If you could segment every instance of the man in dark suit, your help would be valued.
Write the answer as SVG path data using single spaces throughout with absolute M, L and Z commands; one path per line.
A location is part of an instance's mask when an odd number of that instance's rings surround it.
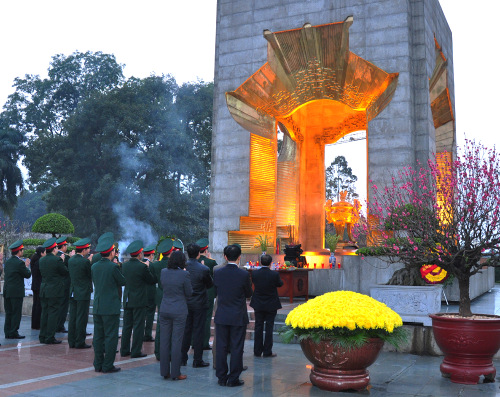
M 69 273 L 64 279 L 64 286 L 65 290 L 61 300 L 60 310 L 58 322 L 56 329 L 56 332 L 68 333 L 65 327 L 65 323 L 67 318 L 69 305 L 69 298 L 71 281 Z M 63 258 L 64 264 L 68 269 L 69 258 L 76 253 L 72 250 L 69 254 L 67 251 L 68 246 L 67 237 L 61 237 L 56 240 L 57 248 L 56 256 Z
M 186 248 L 189 258 L 186 264 L 186 269 L 189 273 L 193 291 L 192 296 L 188 298 L 187 302 L 188 306 L 188 315 L 187 315 L 183 341 L 181 352 L 183 365 L 187 364 L 188 355 L 187 355 L 192 340 L 194 352 L 193 363 L 193 368 L 206 367 L 210 365 L 203 361 L 203 334 L 206 315 L 206 311 L 208 307 L 207 288 L 212 287 L 213 283 L 208 267 L 198 262 L 200 255 L 200 247 L 195 244 L 189 244 Z
M 93 307 L 94 329 L 94 336 L 93 340 L 94 352 L 94 367 L 96 372 L 112 373 L 120 371 L 120 367 L 115 367 L 114 363 L 118 341 L 118 334 L 121 304 L 118 290 L 124 285 L 126 281 L 121 272 L 118 265 L 110 261 L 115 255 L 115 250 L 113 237 L 101 238 L 95 250 L 100 253 L 101 259 L 92 266 L 91 270 L 92 274 L 92 278 L 95 288 Z
M 151 272 L 155 278 L 155 284 L 149 285 L 147 287 L 147 301 L 145 321 L 145 326 L 143 342 L 154 342 L 155 339 L 153 338 L 152 333 L 155 311 L 156 313 L 156 282 L 158 281 L 153 270 L 152 265 L 154 259 L 156 247 L 156 243 L 148 245 L 144 249 L 144 263 L 147 263 Z
M 255 312 L 254 354 L 257 357 L 274 357 L 277 355 L 272 352 L 274 323 L 277 311 L 282 307 L 278 295 L 277 288 L 282 286 L 283 282 L 280 278 L 279 273 L 270 269 L 269 267 L 272 261 L 272 257 L 266 254 L 261 256 L 261 262 L 262 268 L 252 272 L 252 281 L 254 285 L 254 292 L 250 304 Z M 265 322 L 265 341 L 263 337 L 264 324 Z
M 208 305 L 205 322 L 204 328 L 203 345 L 203 350 L 212 350 L 209 343 L 211 332 L 211 323 L 213 315 L 214 304 L 215 296 L 215 287 L 213 286 L 207 290 Z M 217 267 L 217 262 L 210 257 L 210 253 L 208 248 L 209 242 L 208 238 L 202 238 L 195 243 L 200 246 L 200 255 L 199 262 L 203 264 L 209 268 L 210 272 L 210 276 L 213 278 L 213 270 L 216 265 Z
M 85 342 L 91 294 L 92 290 L 91 258 L 86 258 L 90 251 L 90 239 L 86 238 L 80 240 L 75 243 L 76 249 L 76 254 L 71 257 L 68 262 L 68 268 L 70 275 L 71 282 L 70 289 L 70 315 L 68 329 L 68 341 L 69 347 L 78 349 L 91 348 L 91 346 Z
M 161 260 L 153 262 L 150 267 L 150 269 L 155 278 L 157 282 L 156 297 L 156 306 L 159 308 L 162 300 L 163 294 L 163 290 L 161 282 L 161 271 L 167 267 L 169 258 L 173 250 L 173 241 L 168 238 L 160 242 L 158 246 L 158 251 L 162 256 Z M 160 361 L 160 337 L 161 333 L 160 328 L 160 321 L 157 321 L 155 339 L 155 344 L 154 353 L 158 361 Z
M 216 327 L 216 375 L 218 379 L 218 384 L 222 386 L 240 386 L 245 383 L 239 377 L 243 369 L 243 350 L 247 324 L 249 323 L 247 311 L 246 301 L 252 294 L 250 275 L 247 271 L 238 267 L 241 255 L 241 247 L 234 245 L 229 245 L 224 248 L 224 257 L 228 262 L 226 266 L 214 272 L 214 280 L 217 296 L 217 309 L 214 319 Z M 229 374 L 227 362 L 228 347 L 231 353 Z
M 133 358 L 143 357 L 147 356 L 142 351 L 145 324 L 145 320 L 147 301 L 147 286 L 156 284 L 156 279 L 150 271 L 149 265 L 141 261 L 143 258 L 143 242 L 140 240 L 136 240 L 127 247 L 126 252 L 130 254 L 131 259 L 123 263 L 122 268 L 122 273 L 126 280 L 123 296 L 123 303 L 124 313 L 120 353 L 122 357 L 129 356 Z M 131 344 L 131 335 L 132 337 L 132 347 Z
M 31 278 L 31 272 L 28 267 L 31 261 L 27 258 L 25 263 L 22 259 L 24 252 L 23 240 L 19 240 L 9 246 L 12 256 L 5 262 L 4 269 L 4 287 L 3 292 L 4 300 L 5 316 L 4 331 L 6 339 L 22 339 L 26 337 L 18 334 L 18 332 L 21 320 L 23 301 L 25 294 L 24 279 Z
M 46 255 L 39 260 L 39 269 L 42 276 L 42 281 L 40 291 L 40 296 L 42 308 L 39 339 L 41 343 L 50 344 L 58 344 L 62 342 L 61 340 L 56 340 L 55 335 L 60 315 L 62 302 L 65 291 L 65 281 L 69 273 L 61 257 L 54 255 L 54 251 L 56 248 L 56 238 L 54 237 L 44 242 L 43 246 L 46 250 Z

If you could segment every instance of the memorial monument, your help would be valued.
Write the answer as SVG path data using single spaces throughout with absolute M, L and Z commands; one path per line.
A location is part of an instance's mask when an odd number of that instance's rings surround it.
M 435 154 L 450 157 L 455 150 L 453 65 L 451 32 L 437 0 L 336 1 L 332 0 L 218 0 L 217 21 L 210 216 L 210 241 L 213 253 L 217 256 L 228 243 L 240 243 L 244 253 L 260 252 L 254 245 L 257 235 L 267 235 L 274 244 L 277 238 L 285 243 L 298 241 L 306 251 L 320 252 L 324 248 L 325 202 L 324 147 L 358 130 L 366 130 L 366 152 L 358 154 L 367 158 L 368 178 L 381 187 L 391 177 L 391 170 L 425 161 Z M 284 135 L 278 154 L 278 132 Z

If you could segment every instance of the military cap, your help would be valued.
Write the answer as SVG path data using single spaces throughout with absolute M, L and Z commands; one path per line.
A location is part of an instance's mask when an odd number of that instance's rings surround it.
M 98 242 L 102 241 L 100 240 L 106 238 L 112 238 L 110 239 L 114 240 L 114 234 L 111 232 L 107 232 L 103 233 L 98 239 Z
M 13 252 L 15 252 L 19 251 L 24 248 L 23 244 L 23 240 L 18 240 L 11 245 L 7 248 Z
M 175 250 L 179 250 L 183 251 L 184 249 L 184 247 L 182 243 L 179 239 L 177 239 L 173 241 L 173 246 Z
M 199 239 L 196 243 L 200 248 L 202 250 L 208 248 L 209 242 L 208 238 L 201 238 L 203 239 Z
M 53 238 L 50 238 L 43 243 L 42 247 L 47 249 L 51 249 L 56 247 L 57 243 L 56 244 L 57 238 L 55 237 L 51 237 Z
M 139 240 L 136 240 L 131 243 L 130 243 L 125 251 L 127 253 L 131 255 L 132 256 L 136 256 L 140 254 L 140 253 L 143 249 L 143 241 Z
M 102 254 L 106 254 L 112 251 L 114 247 L 114 243 L 113 238 L 109 237 L 106 237 L 99 240 L 96 249 L 96 251 L 101 253 Z
M 67 237 L 66 237 L 60 236 L 62 237 L 57 238 L 56 243 L 59 246 L 66 245 L 68 244 L 66 240 L 67 240 Z
M 168 238 L 162 241 L 161 241 L 157 248 L 159 253 L 164 254 L 162 255 L 167 255 L 172 251 L 173 247 L 173 241 L 170 239 Z
M 77 249 L 82 249 L 89 248 L 90 246 L 90 238 L 84 238 L 75 242 L 74 244 Z
M 144 248 L 144 255 L 150 255 L 155 253 L 156 245 L 157 244 L 150 244 Z
M 240 251 L 242 249 L 241 245 L 237 243 L 233 243 L 235 244 L 231 244 L 238 247 L 239 249 L 240 247 Z

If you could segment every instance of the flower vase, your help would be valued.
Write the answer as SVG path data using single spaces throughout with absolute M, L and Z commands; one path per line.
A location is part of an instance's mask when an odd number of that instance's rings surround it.
M 309 338 L 301 340 L 300 344 L 304 354 L 309 361 L 314 364 L 310 376 L 311 383 L 321 389 L 336 392 L 353 389 L 358 391 L 366 389 L 370 381 L 369 373 L 367 367 L 374 363 L 378 355 L 382 348 L 384 341 L 378 338 L 372 338 L 365 344 L 360 347 L 348 349 L 338 346 L 330 340 L 323 340 L 318 343 Z
M 335 269 L 336 267 L 336 258 L 334 254 L 334 252 L 331 252 L 329 259 L 330 270 L 331 269 Z

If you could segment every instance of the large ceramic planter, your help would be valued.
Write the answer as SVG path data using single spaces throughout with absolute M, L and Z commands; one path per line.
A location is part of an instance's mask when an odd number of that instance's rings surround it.
M 368 385 L 370 380 L 367 368 L 374 363 L 384 343 L 382 339 L 374 338 L 361 347 L 348 350 L 335 346 L 329 341 L 323 341 L 316 343 L 310 339 L 305 339 L 299 342 L 306 358 L 315 365 L 311 371 L 310 377 L 311 383 L 321 389 L 330 391 L 355 390 L 364 390 Z
M 374 285 L 370 287 L 370 296 L 375 299 L 386 304 L 386 305 L 399 314 L 405 323 L 421 323 L 426 326 L 431 326 L 432 322 L 429 315 L 440 311 L 441 305 L 442 285 L 410 286 L 388 285 Z
M 466 384 L 477 384 L 481 375 L 485 376 L 485 381 L 495 381 L 496 370 L 492 361 L 493 357 L 500 348 L 500 316 L 476 315 L 487 318 L 450 317 L 445 314 L 430 315 L 436 342 L 445 355 L 440 367 L 443 377 L 449 377 L 452 382 Z

